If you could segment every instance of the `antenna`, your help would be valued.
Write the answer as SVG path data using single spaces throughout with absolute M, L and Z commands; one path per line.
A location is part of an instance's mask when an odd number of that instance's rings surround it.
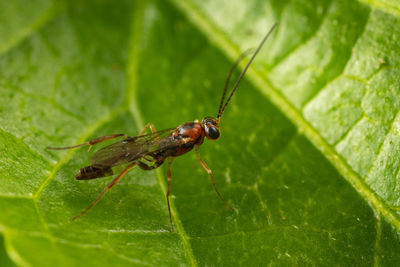
M 230 70 L 227 78 L 225 84 L 222 96 L 219 107 L 218 112 L 218 117 L 220 113 L 224 103 L 223 103 L 225 98 L 226 92 L 230 82 L 231 77 L 234 71 L 240 62 L 246 57 L 253 51 L 253 49 L 249 49 L 247 50 L 241 54 L 233 65 Z
M 232 73 L 232 69 L 233 69 L 237 66 L 240 61 L 248 51 L 247 51 L 240 56 L 233 66 L 228 76 L 228 78 L 226 82 L 223 95 L 221 101 L 219 111 L 217 116 L 216 121 L 219 122 L 219 120 L 226 108 L 234 93 L 238 87 L 246 72 L 249 67 L 258 53 L 261 49 L 265 42 L 269 37 L 276 27 L 277 27 L 278 23 L 275 23 L 265 36 L 261 42 L 245 67 L 241 73 L 225 103 L 221 110 L 222 103 L 225 97 L 226 89 L 230 79 Z

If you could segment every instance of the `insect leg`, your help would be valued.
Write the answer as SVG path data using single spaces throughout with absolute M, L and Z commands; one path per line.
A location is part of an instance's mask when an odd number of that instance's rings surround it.
M 144 156 L 141 158 L 149 162 L 154 162 L 154 158 L 153 158 L 149 155 L 145 155 L 147 156 Z
M 152 133 L 156 132 L 156 130 L 153 124 L 151 123 L 147 123 L 139 134 L 139 136 L 144 134 L 149 127 Z
M 154 161 L 153 159 L 154 164 L 150 166 L 140 161 L 137 161 L 136 164 L 143 170 L 152 170 L 160 166 L 164 161 L 164 159 L 160 159 L 162 160 L 158 160 Z
M 172 157 L 170 157 L 168 161 L 167 173 L 167 177 L 168 187 L 166 196 L 167 200 L 169 215 L 171 229 L 172 233 L 174 231 L 174 227 L 173 227 L 171 211 L 170 206 L 169 198 L 171 186 L 172 177 L 171 172 L 171 168 L 170 168 L 174 158 Z
M 113 135 L 109 135 L 96 138 L 83 143 L 72 146 L 60 147 L 46 147 L 46 149 L 53 150 L 60 150 L 71 149 L 83 146 L 89 145 L 89 147 L 88 151 L 90 150 L 93 145 L 109 140 L 117 138 L 122 136 L 126 138 L 129 138 L 129 136 L 125 134 L 111 134 Z
M 215 181 L 211 170 L 202 159 L 199 152 L 199 145 L 195 145 L 195 150 L 198 157 L 199 161 L 202 166 L 207 172 L 209 174 L 212 181 L 213 186 L 216 192 L 220 199 L 224 204 L 226 207 L 233 211 L 233 209 L 228 203 L 224 201 L 221 195 L 218 190 L 217 190 Z
M 171 183 L 172 179 L 170 167 L 172 163 L 174 158 L 172 157 L 170 157 L 168 161 L 167 173 L 168 189 L 166 195 L 168 207 L 170 223 L 171 231 L 172 232 L 174 231 L 174 227 L 173 227 L 171 211 L 169 199 L 170 191 L 171 187 Z M 164 161 L 164 159 L 160 159 L 156 161 L 155 161 L 154 165 L 150 166 L 149 166 L 142 162 L 138 161 L 137 163 L 140 168 L 144 170 L 151 170 L 160 166 Z
M 122 179 L 127 172 L 136 165 L 137 165 L 137 162 L 134 162 L 126 167 L 118 176 L 111 181 L 98 197 L 98 198 L 89 205 L 86 209 L 76 216 L 71 219 L 74 220 L 82 216 L 87 213 L 90 209 L 94 207 L 109 189 L 111 189 L 118 181 Z

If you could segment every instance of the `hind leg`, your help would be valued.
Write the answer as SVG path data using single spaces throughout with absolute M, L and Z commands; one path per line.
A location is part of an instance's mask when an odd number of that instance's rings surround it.
M 96 138 L 83 143 L 71 146 L 61 147 L 49 147 L 51 146 L 46 147 L 46 149 L 53 150 L 64 150 L 76 148 L 84 146 L 89 145 L 89 147 L 88 151 L 90 150 L 93 145 L 109 140 L 111 140 L 120 137 L 131 138 L 131 137 L 125 134 L 111 134 L 113 135 L 109 135 Z M 144 128 L 139 134 L 139 135 L 143 135 L 149 127 L 152 133 L 153 133 L 157 131 L 152 123 L 147 123 Z
M 124 134 L 111 134 L 113 135 L 109 135 L 96 138 L 83 143 L 71 146 L 61 147 L 46 147 L 46 149 L 53 150 L 63 150 L 77 148 L 83 146 L 89 145 L 89 149 L 87 150 L 90 150 L 93 145 L 109 140 L 111 140 L 122 136 L 126 138 L 130 138 L 128 135 Z
M 124 177 L 126 173 L 136 165 L 138 164 L 135 162 L 126 167 L 118 176 L 111 181 L 98 197 L 95 201 L 94 201 L 83 211 L 72 219 L 73 220 L 74 220 L 84 215 L 85 214 L 92 208 L 96 205 L 108 190 L 110 189 Z

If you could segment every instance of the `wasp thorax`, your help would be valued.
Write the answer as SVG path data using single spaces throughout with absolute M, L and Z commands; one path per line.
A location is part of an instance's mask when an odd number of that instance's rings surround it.
M 214 140 L 218 139 L 220 135 L 219 126 L 216 120 L 211 117 L 205 117 L 202 122 L 205 132 L 207 138 L 213 140 Z

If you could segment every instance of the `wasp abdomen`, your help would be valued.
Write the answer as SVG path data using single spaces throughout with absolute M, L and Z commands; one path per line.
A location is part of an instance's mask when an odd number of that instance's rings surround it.
M 112 175 L 113 173 L 112 169 L 109 167 L 103 167 L 92 165 L 91 165 L 80 169 L 76 177 L 77 180 L 85 180 L 103 177 Z

